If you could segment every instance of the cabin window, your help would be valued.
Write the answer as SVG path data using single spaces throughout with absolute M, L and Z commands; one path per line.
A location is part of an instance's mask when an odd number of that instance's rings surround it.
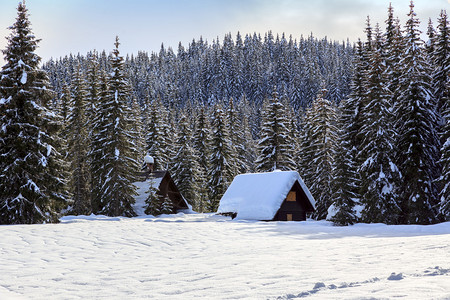
M 286 217 L 287 221 L 292 221 L 293 219 L 293 215 L 291 214 L 286 214 Z
M 286 200 L 290 202 L 295 202 L 296 200 L 296 192 L 294 191 L 292 191 L 288 193 L 287 198 Z

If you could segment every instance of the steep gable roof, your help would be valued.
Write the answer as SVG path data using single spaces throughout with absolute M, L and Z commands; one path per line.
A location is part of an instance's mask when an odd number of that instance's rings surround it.
M 308 189 L 299 175 L 297 171 L 275 171 L 266 173 L 255 173 L 243 174 L 236 176 L 220 201 L 218 213 L 237 213 L 237 219 L 258 220 L 272 220 L 291 189 L 297 180 L 305 193 L 313 208 L 315 207 L 315 201 Z

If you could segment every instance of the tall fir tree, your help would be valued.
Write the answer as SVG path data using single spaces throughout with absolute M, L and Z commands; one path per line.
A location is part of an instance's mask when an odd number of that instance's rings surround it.
M 404 48 L 403 38 L 401 30 L 400 21 L 394 18 L 392 5 L 390 4 L 388 12 L 388 18 L 386 21 L 386 31 L 384 37 L 384 46 L 383 44 L 386 69 L 385 73 L 387 77 L 387 86 L 391 93 L 391 103 L 396 104 L 400 92 L 399 85 L 399 79 L 401 75 L 402 70 L 401 69 L 400 61 L 403 56 Z
M 93 121 L 98 111 L 98 106 L 100 91 L 100 72 L 97 51 L 90 52 L 87 57 L 87 63 L 86 80 L 87 84 L 86 89 L 86 114 L 88 128 L 89 138 L 90 140 L 97 129 L 91 125 L 95 124 Z
M 444 116 L 445 124 L 442 131 L 446 137 L 446 139 L 441 149 L 441 156 L 440 163 L 442 167 L 442 173 L 440 178 L 440 182 L 442 186 L 439 196 L 440 204 L 439 213 L 445 220 L 450 221 L 450 106 L 449 104 L 444 112 Z
M 305 151 L 305 157 L 301 160 L 310 159 L 306 164 L 302 163 L 300 170 L 304 175 L 311 193 L 316 201 L 316 211 L 313 213 L 313 217 L 320 220 L 326 218 L 328 209 L 332 203 L 332 171 L 334 167 L 334 162 L 337 139 L 337 130 L 336 126 L 337 118 L 336 110 L 329 100 L 325 99 L 326 89 L 322 89 L 318 96 L 306 114 L 303 137 L 302 143 L 303 147 L 300 152 Z M 303 171 L 304 165 L 307 165 Z
M 348 127 L 352 148 L 352 155 L 355 166 L 361 166 L 363 158 L 359 154 L 361 150 L 362 141 L 364 137 L 360 134 L 364 121 L 364 117 L 362 113 L 363 108 L 365 105 L 367 85 L 367 73 L 368 67 L 366 51 L 362 42 L 358 41 L 355 60 L 355 70 L 351 85 L 351 91 L 348 99 L 350 108 L 349 109 L 353 108 L 353 112 L 349 121 Z M 360 179 L 357 184 L 360 185 Z M 357 192 L 359 194 L 359 187 Z
M 367 81 L 367 71 L 365 67 L 364 57 L 364 49 L 361 41 L 358 41 L 354 61 L 355 70 L 351 84 L 351 91 L 349 97 L 341 102 L 339 126 L 335 165 L 333 171 L 334 180 L 332 185 L 333 197 L 333 206 L 334 214 L 329 218 L 337 225 L 345 225 L 352 224 L 358 221 L 360 216 L 356 210 L 360 203 L 361 177 L 358 168 L 361 164 L 359 155 L 363 137 L 360 133 L 364 120 L 362 113 L 363 105 L 366 93 Z
M 450 30 L 448 17 L 446 11 L 442 10 L 438 19 L 437 34 L 435 37 L 435 41 L 433 57 L 433 74 L 432 72 L 433 91 L 438 103 L 438 112 L 445 118 L 445 112 L 450 105 L 450 91 L 449 87 L 450 77 Z
M 155 170 L 159 169 L 161 170 L 168 169 L 168 165 L 170 160 L 170 157 L 167 132 L 168 126 L 167 122 L 168 114 L 159 97 L 155 100 L 149 104 L 147 121 L 146 128 L 146 137 L 147 153 L 152 156 L 155 160 Z
M 246 98 L 247 97 L 242 96 L 239 105 L 239 115 L 241 132 L 239 134 L 239 142 L 237 146 L 237 151 L 238 159 L 244 162 L 245 164 L 240 166 L 240 173 L 246 173 L 255 171 L 254 163 L 256 159 L 256 147 L 257 141 L 253 137 L 250 121 L 252 113 L 252 110 Z
M 425 44 L 425 46 L 427 57 L 428 58 L 430 62 L 432 62 L 435 49 L 436 31 L 433 26 L 433 24 L 431 18 L 429 18 L 427 30 L 427 35 L 428 39 Z
M 209 194 L 208 211 L 214 212 L 218 209 L 219 202 L 232 180 L 232 167 L 231 162 L 232 156 L 232 152 L 230 136 L 228 130 L 227 119 L 223 109 L 219 104 L 215 108 L 211 124 L 212 127 L 212 131 L 210 143 L 210 161 L 208 173 L 209 183 L 208 181 L 209 189 Z
M 130 129 L 135 133 L 133 138 L 136 150 L 134 154 L 136 155 L 135 159 L 138 163 L 146 153 L 146 144 L 144 128 L 144 119 L 142 110 L 136 98 L 134 96 L 132 99 L 131 110 Z
M 247 170 L 246 161 L 242 160 L 242 149 L 239 145 L 243 145 L 243 131 L 241 125 L 241 120 L 238 115 L 233 98 L 230 98 L 228 104 L 226 113 L 228 121 L 228 132 L 230 133 L 230 137 L 233 157 L 231 162 L 233 166 L 232 171 L 233 177 L 242 172 L 242 170 Z
M 439 210 L 440 216 L 444 219 L 450 221 L 450 91 L 450 38 L 449 23 L 447 13 L 443 10 L 440 15 L 438 22 L 434 58 L 433 85 L 433 89 L 438 101 L 438 109 L 441 114 L 442 126 L 440 126 L 441 140 L 442 142 L 440 163 L 442 167 L 442 172 L 439 181 L 441 186 L 441 190 L 439 196 L 440 205 Z
M 92 203 L 95 203 L 95 198 L 99 198 L 99 193 L 98 191 L 100 187 L 95 179 L 93 174 L 97 172 L 98 165 L 94 162 L 101 160 L 101 156 L 96 155 L 102 153 L 95 148 L 97 146 L 93 140 L 98 136 L 98 126 L 96 126 L 96 120 L 98 113 L 99 98 L 101 93 L 100 80 L 101 72 L 99 66 L 97 51 L 93 51 L 88 54 L 86 60 L 86 106 L 85 110 L 86 118 L 86 128 L 88 135 L 88 157 L 87 159 L 89 167 L 90 182 L 89 183 L 90 189 L 91 207 L 92 209 Z
M 359 180 L 356 163 L 354 157 L 355 148 L 352 142 L 352 135 L 351 126 L 355 111 L 351 99 L 344 99 L 341 101 L 340 116 L 338 123 L 338 137 L 337 141 L 335 161 L 332 175 L 334 179 L 331 186 L 332 192 L 332 201 L 333 211 L 330 220 L 336 225 L 343 226 L 355 224 L 359 219 L 355 208 L 359 201 Z
M 192 205 L 198 202 L 199 194 L 199 189 L 198 185 L 199 177 L 199 165 L 193 149 L 190 143 L 192 134 L 186 116 L 182 115 L 179 121 L 179 126 L 178 137 L 176 143 L 176 154 L 172 161 L 174 162 L 173 175 L 175 182 L 180 192 L 186 199 Z
M 111 118 L 109 115 L 109 100 L 108 102 L 109 89 L 106 71 L 101 71 L 99 78 L 99 87 L 98 102 L 95 110 L 97 112 L 93 117 L 92 126 L 95 130 L 91 133 L 89 153 L 89 162 L 91 173 L 91 205 L 93 213 L 100 213 L 104 206 L 105 197 L 103 195 L 103 187 L 107 178 L 104 167 L 104 159 L 107 154 L 107 148 L 104 147 L 110 137 L 109 128 L 109 123 Z
M 296 165 L 293 159 L 294 154 L 292 150 L 293 142 L 289 137 L 288 121 L 286 117 L 287 110 L 281 102 L 275 88 L 271 99 L 268 101 L 263 109 L 261 131 L 260 136 L 260 140 L 258 144 L 259 155 L 255 162 L 257 172 L 264 172 L 278 170 L 296 170 Z
M 199 197 L 197 201 L 194 206 L 194 210 L 201 213 L 205 211 L 207 203 L 208 192 L 207 179 L 207 173 L 209 169 L 209 144 L 208 144 L 210 132 L 209 124 L 207 118 L 206 119 L 205 107 L 202 106 L 197 116 L 196 121 L 196 128 L 194 134 L 193 141 L 194 149 L 196 156 L 198 160 L 199 168 Z
M 59 150 L 63 164 L 61 171 L 61 176 L 67 180 L 66 188 L 68 199 L 73 199 L 70 193 L 70 188 L 69 181 L 71 177 L 70 164 L 70 160 L 68 159 L 69 153 L 69 145 L 68 147 L 69 134 L 68 123 L 71 105 L 71 92 L 69 86 L 65 82 L 62 87 L 61 94 L 57 103 L 57 109 L 56 107 L 57 114 L 61 119 L 61 125 L 58 131 L 58 138 L 60 141 L 60 145 Z M 69 200 L 69 205 L 73 205 L 73 201 Z
M 58 222 L 59 211 L 67 205 L 67 199 L 65 193 L 65 179 L 60 177 L 63 166 L 58 147 L 57 131 L 60 125 L 60 121 L 53 112 L 48 109 L 49 102 L 52 97 L 49 87 L 48 75 L 39 68 L 40 58 L 35 52 L 39 40 L 33 35 L 26 6 L 22 3 L 18 4 L 16 22 L 10 27 L 11 33 L 7 39 L 9 43 L 3 52 L 6 63 L 2 68 L 0 75 L 0 156 L 2 158 L 0 164 L 0 224 L 23 224 L 53 222 Z
M 400 208 L 398 204 L 397 194 L 397 186 L 401 176 L 397 167 L 394 161 L 394 138 L 396 134 L 394 130 L 392 113 L 391 94 L 387 87 L 387 82 L 386 67 L 383 57 L 383 50 L 380 32 L 378 26 L 375 31 L 375 37 L 372 49 L 369 54 L 369 66 L 367 81 L 366 105 L 362 108 L 363 122 L 360 133 L 363 138 L 360 153 L 364 160 L 359 169 L 362 178 L 361 185 L 361 202 L 364 207 L 361 213 L 361 219 L 365 222 L 384 222 L 390 224 L 396 224 L 400 216 Z
M 70 213 L 77 215 L 87 215 L 91 213 L 90 184 L 90 175 L 88 161 L 88 153 L 89 145 L 87 128 L 86 109 L 86 102 L 87 92 L 83 77 L 79 65 L 72 81 L 71 106 L 71 110 L 69 115 L 67 128 L 68 134 L 68 158 L 70 162 L 70 168 L 71 172 L 70 181 L 70 190 L 72 195 L 73 203 Z
M 404 179 L 404 183 L 399 188 L 399 199 L 402 212 L 400 223 L 419 224 L 428 224 L 436 222 L 436 218 L 438 199 L 436 181 L 438 177 L 439 141 L 436 130 L 438 126 L 438 118 L 436 112 L 436 103 L 430 86 L 431 82 L 429 65 L 426 60 L 423 44 L 420 38 L 419 22 L 414 11 L 414 6 L 411 1 L 410 7 L 409 18 L 406 24 L 404 42 L 404 55 L 400 61 L 401 71 L 399 82 L 399 95 L 395 109 L 395 117 L 397 121 L 397 126 L 398 135 L 396 143 L 396 163 Z
M 63 127 L 65 126 L 69 116 L 70 100 L 71 94 L 70 89 L 68 84 L 64 83 L 62 88 L 62 92 L 59 101 L 58 113 L 62 118 L 63 123 Z M 64 140 L 66 137 L 65 135 L 61 135 Z
M 298 171 L 303 180 L 308 187 L 311 185 L 315 177 L 315 172 L 313 168 L 313 164 L 315 152 L 313 147 L 312 132 L 312 128 L 313 126 L 312 121 L 313 113 L 312 109 L 307 109 L 303 114 L 300 124 L 299 143 L 299 148 L 296 157 Z
M 148 195 L 145 201 L 146 205 L 145 214 L 150 215 L 157 216 L 161 214 L 161 210 L 162 202 L 161 196 L 157 194 L 158 188 L 156 185 L 156 180 L 151 173 L 148 181 L 149 183 L 149 190 L 146 192 Z
M 110 216 L 124 216 L 131 217 L 135 215 L 132 205 L 135 201 L 133 196 L 137 193 L 133 182 L 137 181 L 136 175 L 139 169 L 139 165 L 135 158 L 138 156 L 134 143 L 136 137 L 136 133 L 130 129 L 130 126 L 132 114 L 128 104 L 130 97 L 130 88 L 124 74 L 124 68 L 123 59 L 118 50 L 119 42 L 116 36 L 115 48 L 112 53 L 110 61 L 112 72 L 108 80 L 109 89 L 105 99 L 101 99 L 102 103 L 100 105 L 101 113 L 106 121 L 104 125 L 106 127 L 100 129 L 103 135 L 103 143 L 104 155 L 102 159 L 102 168 L 101 181 L 103 185 L 101 189 L 101 194 L 103 206 L 100 213 Z

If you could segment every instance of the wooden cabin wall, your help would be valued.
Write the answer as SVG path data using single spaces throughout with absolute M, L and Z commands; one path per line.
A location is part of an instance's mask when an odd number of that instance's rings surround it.
M 305 193 L 298 182 L 295 183 L 289 192 L 295 192 L 295 201 L 287 201 L 290 196 L 288 195 L 286 199 L 283 202 L 275 216 L 273 220 L 276 221 L 288 221 L 288 219 L 295 221 L 306 221 L 306 213 L 309 208 L 308 208 L 306 204 L 309 201 Z

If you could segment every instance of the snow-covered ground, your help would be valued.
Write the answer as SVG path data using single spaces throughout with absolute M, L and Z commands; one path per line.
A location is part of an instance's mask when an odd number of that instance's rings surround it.
M 100 216 L 80 217 L 64 217 L 61 224 L 0 226 L 0 299 L 141 299 L 145 298 L 166 299 L 342 299 L 450 299 L 450 222 L 429 226 L 388 226 L 380 224 L 360 224 L 348 227 L 335 227 L 327 222 L 308 221 L 304 222 L 244 222 L 207 214 L 179 214 L 174 216 L 125 218 L 109 218 Z

